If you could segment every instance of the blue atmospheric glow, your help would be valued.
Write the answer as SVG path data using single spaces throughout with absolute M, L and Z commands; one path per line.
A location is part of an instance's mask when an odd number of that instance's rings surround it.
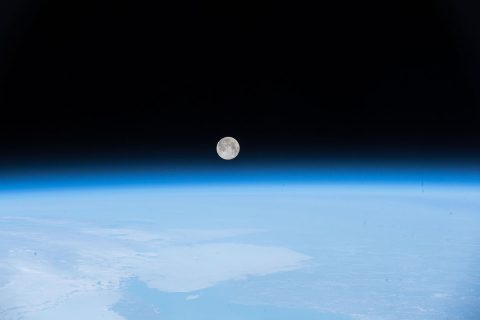
M 317 166 L 305 164 L 304 165 L 257 167 L 252 166 L 231 168 L 223 170 L 217 168 L 175 167 L 131 167 L 108 170 L 95 168 L 46 170 L 16 171 L 0 173 L 0 190 L 19 190 L 56 188 L 113 187 L 123 186 L 162 185 L 168 186 L 193 185 L 217 185 L 221 184 L 236 185 L 249 185 L 257 183 L 268 184 L 361 184 L 368 184 L 375 183 L 400 185 L 425 184 L 445 184 L 480 185 L 480 167 L 469 165 L 451 167 L 447 166 L 422 165 L 412 166 L 399 165 L 395 166 L 375 165 L 350 166 L 340 165 Z
M 341 169 L 238 170 L 230 172 L 193 171 L 67 172 L 5 177 L 2 181 L 0 196 L 0 319 L 51 320 L 61 319 L 120 320 L 288 320 L 293 319 L 318 320 L 431 320 L 454 319 L 477 320 L 480 315 L 480 189 L 477 170 L 398 170 L 372 168 Z

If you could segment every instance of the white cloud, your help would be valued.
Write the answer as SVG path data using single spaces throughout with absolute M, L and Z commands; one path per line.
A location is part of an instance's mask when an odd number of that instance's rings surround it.
M 184 299 L 188 301 L 192 300 L 196 300 L 200 298 L 200 295 L 189 295 Z
M 309 257 L 284 248 L 259 246 L 243 244 L 227 243 L 215 243 L 190 246 L 174 246 L 161 249 L 156 256 L 143 259 L 133 258 L 131 263 L 140 279 L 146 282 L 150 287 L 169 292 L 189 292 L 204 289 L 223 281 L 243 279 L 249 276 L 260 275 L 292 270 L 299 268 Z
M 211 230 L 181 229 L 156 232 L 131 228 L 94 228 L 84 224 L 26 219 L 15 219 L 7 230 L 0 230 L 0 269 L 4 271 L 0 275 L 0 319 L 5 320 L 22 319 L 29 320 L 58 319 L 72 319 L 76 313 L 82 319 L 118 320 L 123 319 L 109 308 L 121 298 L 121 282 L 135 276 L 151 287 L 166 292 L 192 292 L 207 288 L 223 281 L 244 279 L 251 276 L 262 275 L 301 268 L 310 257 L 285 248 L 219 241 L 225 238 L 254 232 L 241 229 Z

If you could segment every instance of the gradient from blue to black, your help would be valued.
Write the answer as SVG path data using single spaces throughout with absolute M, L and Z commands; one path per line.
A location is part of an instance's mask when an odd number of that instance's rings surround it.
M 2 38 L 0 73 L 2 115 L 0 121 L 0 163 L 5 168 L 20 164 L 113 161 L 191 161 L 206 162 L 217 161 L 214 145 L 224 135 L 236 136 L 242 144 L 242 154 L 235 162 L 263 163 L 275 159 L 344 159 L 349 158 L 392 159 L 443 158 L 478 159 L 480 147 L 479 75 L 480 65 L 478 38 L 480 29 L 475 5 L 467 1 L 359 1 L 313 3 L 277 1 L 160 1 L 8 1 L 2 2 L 0 34 Z

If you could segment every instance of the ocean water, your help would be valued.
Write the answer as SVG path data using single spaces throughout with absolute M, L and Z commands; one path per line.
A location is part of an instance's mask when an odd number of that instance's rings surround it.
M 123 298 L 111 308 L 116 312 L 127 319 L 133 319 L 156 320 L 160 319 L 183 320 L 197 319 L 202 320 L 222 320 L 226 319 L 239 320 L 257 319 L 274 320 L 289 320 L 294 319 L 317 320 L 347 320 L 351 317 L 332 314 L 327 314 L 314 310 L 302 308 L 285 308 L 266 305 L 247 305 L 234 302 L 236 290 L 235 284 L 221 284 L 200 292 L 188 293 L 164 293 L 149 287 L 137 279 L 129 279 L 124 284 L 124 290 Z

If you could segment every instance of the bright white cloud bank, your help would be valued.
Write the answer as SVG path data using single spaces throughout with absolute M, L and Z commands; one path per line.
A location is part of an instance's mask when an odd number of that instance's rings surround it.
M 230 242 L 226 238 L 252 232 L 252 230 L 197 230 L 193 229 L 173 230 L 158 233 L 130 228 L 100 228 L 74 222 L 2 217 L 1 221 L 0 238 L 0 318 L 5 320 L 22 319 L 72 319 L 77 314 L 92 320 L 99 319 L 116 320 L 122 318 L 108 308 L 121 298 L 121 284 L 125 279 L 136 277 L 152 288 L 167 292 L 191 292 L 207 288 L 223 281 L 243 279 L 250 276 L 263 275 L 300 268 L 310 257 L 285 248 L 270 246 L 261 246 Z

